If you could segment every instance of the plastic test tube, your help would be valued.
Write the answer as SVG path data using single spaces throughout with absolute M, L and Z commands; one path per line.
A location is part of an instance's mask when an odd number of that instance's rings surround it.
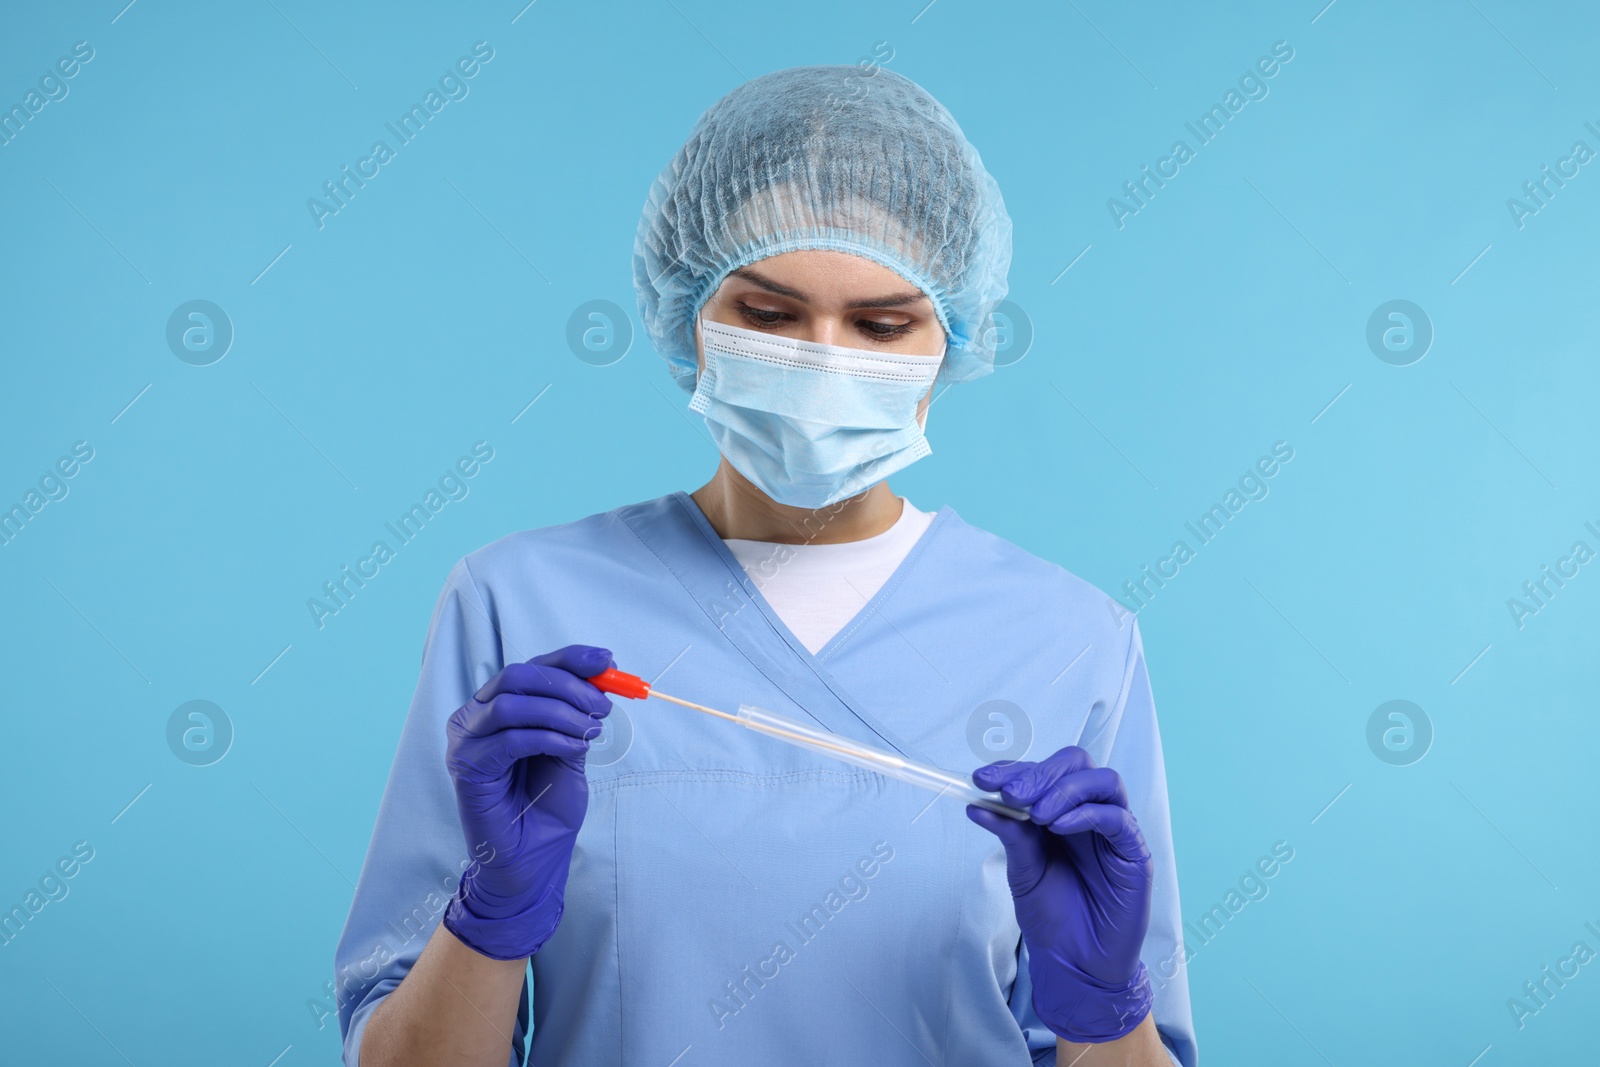
M 735 715 L 661 692 L 639 676 L 609 668 L 586 679 L 601 691 L 631 699 L 658 698 L 711 715 L 828 756 L 995 812 L 1020 821 L 1030 820 L 1029 811 L 1006 805 L 999 794 L 980 790 L 967 779 L 947 771 L 913 762 L 891 753 L 750 705 L 741 705 Z
M 1004 803 L 999 794 L 984 791 L 957 775 L 932 766 L 924 765 L 754 706 L 740 705 L 736 716 L 741 725 L 831 757 L 998 813 L 1020 821 L 1028 821 L 1029 812 Z

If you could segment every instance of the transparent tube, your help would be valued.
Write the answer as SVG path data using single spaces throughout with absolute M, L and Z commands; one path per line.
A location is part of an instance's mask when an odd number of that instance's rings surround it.
M 892 753 L 869 746 L 789 718 L 749 705 L 740 705 L 737 714 L 738 723 L 748 728 L 853 765 L 859 766 L 931 791 L 982 807 L 1020 821 L 1028 821 L 1029 812 L 1005 804 L 999 794 L 980 790 L 968 780 L 951 772 L 914 762 Z

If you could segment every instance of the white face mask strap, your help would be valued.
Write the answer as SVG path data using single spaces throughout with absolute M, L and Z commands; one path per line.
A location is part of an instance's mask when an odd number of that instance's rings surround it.
M 715 343 L 707 343 L 705 326 L 706 320 L 702 311 L 696 314 L 695 323 L 695 334 L 697 345 L 697 352 L 703 371 L 699 378 L 715 378 L 719 349 Z

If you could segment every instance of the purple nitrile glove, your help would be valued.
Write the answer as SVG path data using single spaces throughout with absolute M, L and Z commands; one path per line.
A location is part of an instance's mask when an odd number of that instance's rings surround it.
M 1007 876 L 1028 957 L 1035 1009 L 1043 1023 L 1061 1038 L 1080 1043 L 1104 1043 L 1124 1036 L 1136 1028 L 1151 1009 L 1153 992 L 1140 953 L 1151 918 L 1152 857 L 1132 814 L 1120 775 L 1109 768 L 1096 768 L 1085 749 L 1070 745 L 1041 762 L 999 762 L 979 768 L 971 777 L 980 788 L 1000 791 L 1006 803 L 1031 809 L 1031 822 L 1021 822 L 969 804 L 967 816 L 1002 839 L 1007 857 Z
M 538 951 L 555 931 L 562 914 L 573 846 L 587 807 L 586 752 L 612 705 L 608 698 L 585 679 L 613 665 L 608 649 L 572 644 L 557 651 L 504 668 L 448 719 L 446 763 L 454 784 L 461 827 L 476 861 L 467 870 L 441 922 L 461 941 L 484 956 L 505 961 L 526 958 Z

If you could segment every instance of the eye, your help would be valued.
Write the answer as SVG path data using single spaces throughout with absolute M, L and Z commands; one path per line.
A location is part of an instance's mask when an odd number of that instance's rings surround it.
M 785 312 L 768 309 L 755 308 L 740 302 L 737 307 L 740 314 L 748 323 L 758 328 L 771 328 L 779 325 L 788 320 L 792 320 L 793 316 Z
M 870 339 L 881 343 L 895 340 L 911 333 L 914 329 L 909 323 L 895 324 L 866 319 L 860 319 L 856 324 L 863 334 Z

